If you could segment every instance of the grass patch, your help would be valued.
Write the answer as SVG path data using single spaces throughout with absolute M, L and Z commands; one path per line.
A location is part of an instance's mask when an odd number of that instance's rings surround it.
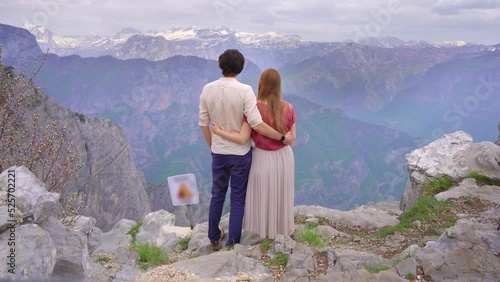
M 136 236 L 139 232 L 139 230 L 143 223 L 142 221 L 137 221 L 129 230 L 127 233 L 127 234 L 131 235 L 132 239 L 131 240 L 131 245 L 134 245 L 136 241 Z
M 150 242 L 137 242 L 136 237 L 139 232 L 139 230 L 143 223 L 142 221 L 138 221 L 128 230 L 127 234 L 131 235 L 130 249 L 135 251 L 139 256 L 139 269 L 145 270 L 152 266 L 156 266 L 164 264 L 169 262 L 169 255 L 154 243 Z
M 368 272 L 373 273 L 379 273 L 379 272 L 387 270 L 393 267 L 393 265 L 387 264 L 383 264 L 385 265 L 370 266 L 366 266 L 364 267 Z
M 100 253 L 96 254 L 95 253 L 91 255 L 91 258 L 95 258 L 96 262 L 103 263 L 107 263 L 111 261 L 112 261 L 112 257 L 111 257 L 104 253 Z
M 377 232 L 376 235 L 377 237 L 382 238 L 394 233 L 397 232 L 405 233 L 406 230 L 412 227 L 412 223 L 417 220 L 423 223 L 431 223 L 436 221 L 441 214 L 442 217 L 442 212 L 446 211 L 451 205 L 447 202 L 441 202 L 434 199 L 420 198 L 418 202 L 412 207 L 407 211 L 401 214 L 399 224 L 391 227 L 384 228 Z M 446 226 L 450 227 L 454 225 L 456 218 L 446 218 Z
M 191 239 L 192 238 L 188 237 L 183 239 L 182 239 L 175 245 L 178 245 L 181 249 L 182 250 L 186 250 L 188 247 L 189 243 Z
M 106 262 L 106 263 L 111 261 L 111 258 L 104 256 L 97 256 L 97 262 Z
M 407 273 L 405 277 L 407 278 L 405 279 L 414 280 L 416 278 L 414 274 L 410 272 L 408 273 Z
M 300 241 L 308 243 L 311 246 L 315 247 L 322 248 L 326 246 L 326 244 L 317 231 L 307 228 L 307 224 L 305 228 L 301 229 L 297 229 L 295 233 L 295 238 Z
M 478 185 L 487 185 L 500 186 L 500 180 L 495 180 L 489 177 L 474 171 L 471 171 L 467 176 L 467 178 L 470 178 L 475 179 Z
M 164 264 L 169 262 L 169 258 L 168 254 L 155 244 L 151 242 L 137 242 L 133 245 L 133 249 L 138 253 L 140 259 L 139 261 L 139 265 L 141 269 L 146 269 L 151 266 L 156 266 Z
M 309 229 L 313 229 L 319 226 L 320 224 L 318 223 L 306 221 L 305 224 L 306 228 Z
M 422 196 L 425 198 L 431 198 L 435 195 L 441 192 L 446 191 L 453 186 L 454 182 L 452 178 L 448 176 L 443 176 L 443 177 L 428 179 L 425 182 L 423 186 Z
M 277 253 L 274 257 L 268 260 L 265 264 L 268 267 L 276 266 L 280 266 L 285 267 L 288 262 L 288 256 L 282 253 Z
M 263 240 L 260 246 L 261 253 L 262 252 L 267 252 L 270 248 L 272 242 L 271 240 L 266 238 L 266 239 Z

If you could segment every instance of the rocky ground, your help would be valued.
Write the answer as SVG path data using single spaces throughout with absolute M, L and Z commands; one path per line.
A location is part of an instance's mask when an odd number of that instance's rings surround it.
M 372 229 L 342 224 L 323 218 L 318 218 L 318 224 L 314 224 L 316 229 L 320 227 L 331 227 L 340 232 L 328 238 L 324 238 L 327 243 L 327 248 L 343 247 L 360 252 L 373 253 L 389 260 L 396 258 L 413 245 L 424 247 L 428 241 L 436 241 L 444 231 L 446 226 L 460 218 L 477 217 L 480 213 L 500 207 L 499 205 L 493 202 L 470 197 L 462 197 L 458 199 L 450 199 L 445 204 L 446 209 L 436 218 L 425 222 L 415 222 L 403 231 L 381 237 L 379 234 L 383 229 L 372 228 Z M 133 282 L 180 281 L 189 280 L 189 274 L 167 265 L 139 274 Z M 309 277 L 314 280 L 326 274 L 335 261 L 331 261 L 328 251 L 317 249 L 314 255 L 316 267 Z M 275 281 L 281 281 L 286 270 L 284 266 L 272 266 L 268 268 Z M 422 268 L 418 265 L 415 271 L 417 275 L 407 281 L 431 281 L 430 277 L 426 276 Z M 184 253 L 178 251 L 171 253 L 172 261 L 186 260 L 191 258 Z M 213 281 L 253 281 L 250 277 L 241 276 L 237 278 L 219 279 Z M 306 216 L 296 216 L 296 226 L 301 226 L 312 219 Z M 262 264 L 266 264 L 270 257 L 264 253 L 259 258 Z M 496 224 L 500 224 L 497 219 Z
M 381 202 L 347 211 L 341 211 L 318 206 L 298 206 L 294 207 L 296 230 L 292 236 L 278 236 L 273 242 L 246 231 L 242 233 L 241 244 L 214 252 L 207 237 L 208 222 L 189 227 L 176 226 L 176 215 L 163 210 L 147 214 L 141 222 L 121 218 L 109 232 L 101 232 L 93 218 L 81 216 L 70 227 L 63 224 L 58 194 L 48 192 L 43 184 L 24 167 L 14 168 L 17 178 L 15 195 L 19 225 L 16 229 L 16 245 L 30 247 L 16 249 L 17 278 L 68 277 L 86 279 L 96 282 L 186 281 L 257 281 L 262 282 L 285 281 L 442 281 L 450 282 L 500 281 L 500 147 L 486 142 L 476 144 L 463 132 L 441 138 L 423 149 L 416 150 L 407 156 L 410 173 L 408 184 L 401 202 Z M 10 230 L 8 205 L 0 205 L 0 278 L 12 278 L 7 271 L 8 241 L 14 231 Z M 0 175 L 0 200 L 7 198 L 8 177 L 6 171 Z M 140 242 L 155 247 L 140 256 L 137 247 Z M 225 214 L 220 225 L 227 230 L 230 216 Z M 160 262 L 152 262 L 153 257 L 161 258 Z M 474 176 L 469 171 L 481 172 Z M 168 254 L 167 259 L 161 252 Z

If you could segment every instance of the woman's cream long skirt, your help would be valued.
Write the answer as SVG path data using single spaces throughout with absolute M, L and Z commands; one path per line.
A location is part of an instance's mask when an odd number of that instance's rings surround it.
M 263 238 L 275 239 L 277 234 L 290 235 L 294 232 L 294 216 L 293 212 L 294 202 L 294 192 L 295 166 L 293 150 L 290 146 L 286 146 L 280 149 L 271 151 L 254 148 L 247 189 L 243 228 L 248 231 L 258 234 Z

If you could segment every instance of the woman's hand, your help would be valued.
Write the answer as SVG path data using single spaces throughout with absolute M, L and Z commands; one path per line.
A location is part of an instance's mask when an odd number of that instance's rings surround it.
M 222 131 L 218 125 L 217 123 L 213 122 L 212 123 L 212 129 L 213 133 L 220 136 L 220 134 Z

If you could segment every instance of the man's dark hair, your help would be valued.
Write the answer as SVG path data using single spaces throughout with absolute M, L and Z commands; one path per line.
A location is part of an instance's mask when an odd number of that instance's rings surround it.
M 224 76 L 235 76 L 241 73 L 244 67 L 245 60 L 243 55 L 239 51 L 235 49 L 229 49 L 222 53 L 219 57 L 219 66 Z

